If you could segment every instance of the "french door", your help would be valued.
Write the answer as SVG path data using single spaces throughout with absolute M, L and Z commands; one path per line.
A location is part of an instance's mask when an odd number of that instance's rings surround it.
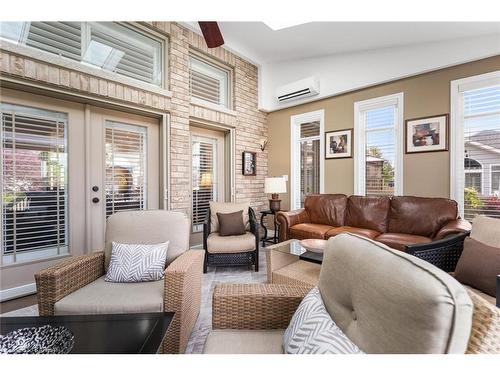
M 191 127 L 191 167 L 192 171 L 191 176 L 191 216 L 192 220 L 191 235 L 190 239 L 191 245 L 198 245 L 202 243 L 203 222 L 205 221 L 209 206 L 209 201 L 224 201 L 225 197 L 225 171 L 224 133 L 221 132 Z
M 1 178 L 2 214 L 1 219 L 2 265 L 18 264 L 43 261 L 62 255 L 77 255 L 103 248 L 106 217 L 118 211 L 152 209 L 159 209 L 160 171 L 159 142 L 159 123 L 156 119 L 124 113 L 7 89 L 3 89 L 0 106 L 1 122 Z
M 85 214 L 85 182 L 84 143 L 84 105 L 8 89 L 2 89 L 0 108 L 1 112 L 0 150 L 2 167 L 1 172 L 1 185 L 2 207 L 0 239 L 2 248 L 1 265 L 10 267 L 2 269 L 2 289 L 15 285 L 33 283 L 33 273 L 49 264 L 56 258 L 70 254 L 77 255 L 85 253 Z
M 89 224 L 88 241 L 93 249 L 102 249 L 104 245 L 105 222 L 107 217 L 118 211 L 155 209 L 159 209 L 160 183 L 159 175 L 160 165 L 159 138 L 159 127 L 158 120 L 150 118 L 122 113 L 100 108 L 90 107 L 90 125 L 88 129 L 88 135 L 90 147 L 88 160 L 90 165 L 89 176 L 89 183 L 87 187 L 87 200 L 89 207 Z

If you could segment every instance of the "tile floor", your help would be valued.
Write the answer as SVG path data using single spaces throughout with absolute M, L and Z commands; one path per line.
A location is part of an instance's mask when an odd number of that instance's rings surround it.
M 216 267 L 209 268 L 208 272 L 203 275 L 202 287 L 201 306 L 200 313 L 187 346 L 186 353 L 193 354 L 198 354 L 202 353 L 205 341 L 211 327 L 212 292 L 216 284 L 223 283 L 264 283 L 267 281 L 265 248 L 261 248 L 259 256 L 259 272 L 254 272 L 252 267 Z M 37 304 L 3 314 L 0 316 L 34 316 L 38 315 L 38 309 Z

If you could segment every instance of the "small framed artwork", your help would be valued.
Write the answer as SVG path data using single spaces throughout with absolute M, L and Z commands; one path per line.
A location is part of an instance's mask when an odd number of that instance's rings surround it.
M 444 151 L 448 151 L 448 130 L 449 114 L 443 114 L 430 117 L 421 118 L 406 120 L 405 124 L 406 154 L 414 153 Z
M 353 144 L 352 140 L 353 136 L 353 129 L 344 129 L 342 130 L 331 131 L 325 133 L 325 159 L 330 159 L 351 158 L 352 156 Z
M 245 176 L 255 176 L 256 174 L 256 152 L 244 151 L 242 154 L 242 174 Z

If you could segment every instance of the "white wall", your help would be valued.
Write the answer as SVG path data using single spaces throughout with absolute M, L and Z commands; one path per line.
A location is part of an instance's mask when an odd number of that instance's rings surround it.
M 259 68 L 259 102 L 260 108 L 266 111 L 272 111 L 312 101 L 346 92 L 426 72 L 495 55 L 500 54 L 500 34 L 490 35 L 432 43 L 421 44 L 344 54 L 279 63 L 262 64 Z M 319 78 L 321 94 L 301 100 L 278 104 L 275 98 L 276 88 L 280 86 L 313 75 Z

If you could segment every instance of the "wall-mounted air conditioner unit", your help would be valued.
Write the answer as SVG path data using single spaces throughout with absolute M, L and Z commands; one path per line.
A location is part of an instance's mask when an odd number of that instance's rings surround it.
M 310 77 L 282 86 L 278 88 L 276 93 L 278 102 L 282 102 L 299 99 L 320 94 L 319 93 L 319 81 L 314 77 Z

